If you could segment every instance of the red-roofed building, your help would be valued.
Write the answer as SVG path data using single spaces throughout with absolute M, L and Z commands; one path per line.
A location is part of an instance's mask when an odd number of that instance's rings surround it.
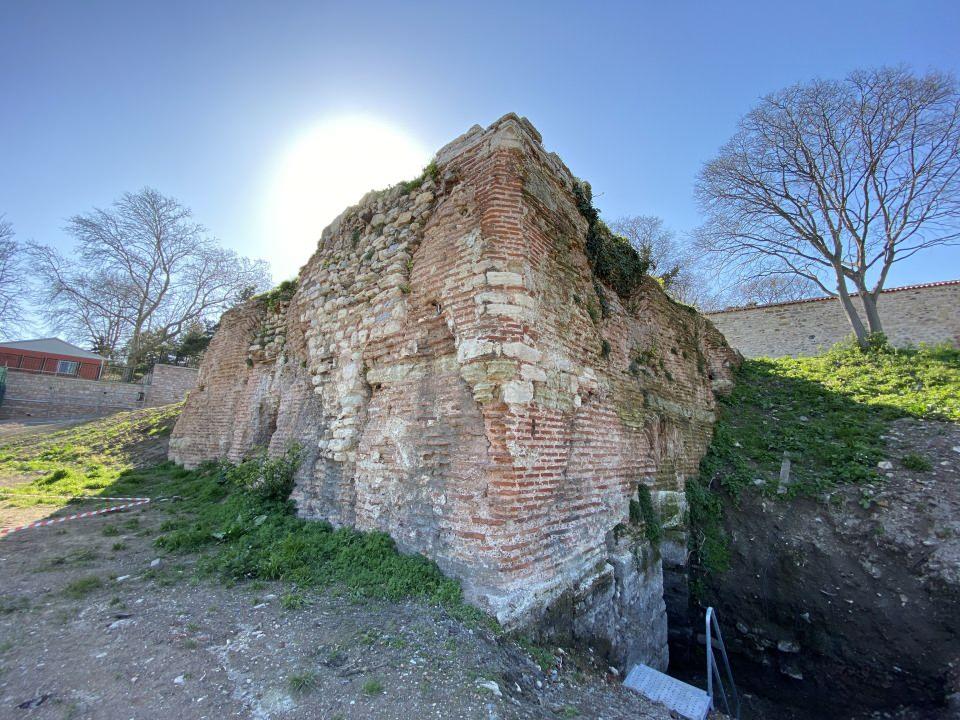
M 91 380 L 99 380 L 106 358 L 57 338 L 44 338 L 40 339 L 0 343 L 0 365 L 10 369 L 33 373 L 75 377 Z

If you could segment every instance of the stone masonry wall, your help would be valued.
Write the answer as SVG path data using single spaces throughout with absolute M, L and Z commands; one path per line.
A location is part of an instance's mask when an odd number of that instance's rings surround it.
M 53 419 L 91 417 L 99 417 L 117 412 L 167 404 L 181 401 L 195 384 L 198 370 L 189 368 L 155 365 L 150 384 L 98 381 L 14 371 L 7 372 L 6 390 L 0 406 L 0 419 L 48 418 Z
M 706 315 L 745 357 L 814 355 L 851 335 L 851 327 L 837 299 L 824 298 L 816 300 L 732 309 Z M 944 282 L 886 290 L 879 296 L 878 307 L 886 334 L 892 343 L 899 346 L 948 342 L 960 347 L 960 281 Z M 863 315 L 859 300 L 855 299 L 858 310 Z
M 185 398 L 188 392 L 196 386 L 198 374 L 198 369 L 171 365 L 156 364 L 150 373 L 149 382 L 145 383 L 145 392 L 144 407 L 151 407 L 159 406 L 181 401 Z
M 145 389 L 139 384 L 97 381 L 13 371 L 8 371 L 5 392 L 0 408 L 0 419 L 94 417 L 141 407 Z
M 525 120 L 509 114 L 485 130 L 477 126 L 437 153 L 434 173 L 417 182 L 369 194 L 324 230 L 317 251 L 302 270 L 293 299 L 273 307 L 258 298 L 225 314 L 170 442 L 170 458 L 191 467 L 209 458 L 240 459 L 259 444 L 278 454 L 295 441 L 306 449 L 293 497 L 302 516 L 391 533 L 402 550 L 422 552 L 463 583 L 467 598 L 509 625 L 532 624 L 602 647 L 618 665 L 640 660 L 662 667 L 666 665 L 666 629 L 660 556 L 629 521 L 629 503 L 639 483 L 647 483 L 667 525 L 664 558 L 685 563 L 684 483 L 706 449 L 714 419 L 714 390 L 728 387 L 737 357 L 707 320 L 669 299 L 651 279 L 625 300 L 595 281 L 583 250 L 587 223 L 575 207 L 572 176 L 557 156 L 544 152 L 538 132 Z

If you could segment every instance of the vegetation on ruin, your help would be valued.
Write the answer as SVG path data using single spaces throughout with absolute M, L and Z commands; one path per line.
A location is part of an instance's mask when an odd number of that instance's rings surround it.
M 296 518 L 290 496 L 301 450 L 295 447 L 276 459 L 259 452 L 240 464 L 209 463 L 193 471 L 165 462 L 144 468 L 135 462 L 145 443 L 170 433 L 181 405 L 120 414 L 40 438 L 28 437 L 0 446 L 0 473 L 10 476 L 36 474 L 34 481 L 0 489 L 0 503 L 23 505 L 48 505 L 53 511 L 72 502 L 69 498 L 80 496 L 152 497 L 151 511 L 169 513 L 156 546 L 173 553 L 198 553 L 199 574 L 231 582 L 255 579 L 288 581 L 299 587 L 323 587 L 355 597 L 379 597 L 394 600 L 413 598 L 444 607 L 451 615 L 476 623 L 491 624 L 492 619 L 464 603 L 459 582 L 444 576 L 436 564 L 419 555 L 401 554 L 388 534 L 333 527 L 328 523 Z M 79 500 L 81 509 L 95 509 L 111 503 Z
M 663 533 L 661 521 L 653 505 L 651 491 L 647 485 L 640 483 L 638 486 L 637 499 L 632 499 L 629 504 L 629 518 L 631 523 L 635 525 L 642 524 L 645 536 L 654 548 L 659 547 Z
M 298 279 L 294 279 L 282 281 L 281 283 L 267 292 L 256 296 L 252 299 L 264 302 L 267 308 L 271 312 L 275 312 L 279 311 L 281 304 L 291 300 L 298 286 Z
M 411 180 L 402 182 L 401 186 L 404 193 L 409 193 L 421 187 L 428 179 L 436 181 L 439 175 L 439 170 L 434 159 L 431 162 L 426 166 L 418 177 Z
M 622 298 L 627 298 L 638 287 L 650 266 L 649 258 L 642 257 L 626 238 L 613 232 L 600 218 L 599 212 L 593 205 L 592 190 L 589 183 L 580 181 L 574 184 L 574 194 L 578 210 L 588 222 L 588 226 L 585 249 L 587 257 L 594 275 L 603 283 L 609 286 Z M 602 306 L 605 301 L 602 290 L 598 294 Z
M 869 349 L 862 352 L 854 342 L 841 343 L 822 355 L 814 357 L 747 360 L 738 371 L 733 394 L 720 400 L 718 420 L 710 447 L 701 464 L 699 477 L 687 481 L 692 548 L 704 572 L 722 572 L 728 566 L 727 546 L 722 530 L 722 492 L 736 500 L 743 491 L 758 492 L 771 498 L 814 497 L 828 500 L 831 490 L 842 484 L 879 481 L 877 463 L 885 458 L 884 432 L 890 420 L 905 417 L 960 422 L 960 350 L 945 346 L 895 349 L 882 338 L 874 338 Z M 785 453 L 791 463 L 789 483 L 781 484 L 779 477 Z M 921 470 L 922 460 L 910 459 L 914 469 Z

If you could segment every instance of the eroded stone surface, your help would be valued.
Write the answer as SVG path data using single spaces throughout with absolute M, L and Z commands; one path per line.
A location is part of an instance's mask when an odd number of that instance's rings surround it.
M 569 629 L 577 639 L 605 642 L 617 663 L 633 657 L 661 667 L 665 663 L 660 560 L 641 539 L 627 547 L 615 527 L 628 524 L 628 504 L 640 481 L 652 487 L 668 528 L 667 547 L 685 547 L 682 496 L 686 475 L 695 472 L 713 429 L 715 389 L 729 386 L 736 355 L 704 317 L 669 300 L 652 278 L 624 300 L 597 284 L 584 254 L 585 224 L 572 195 L 574 178 L 559 159 L 543 150 L 538 132 L 525 120 L 509 114 L 485 130 L 477 126 L 437 153 L 436 174 L 418 185 L 369 194 L 326 228 L 290 302 L 271 309 L 254 300 L 225 314 L 204 360 L 198 390 L 191 395 L 171 439 L 171 459 L 189 466 L 217 457 L 238 460 L 259 444 L 278 454 L 294 441 L 307 449 L 293 497 L 302 516 L 389 532 L 403 550 L 422 552 L 462 581 L 468 598 L 510 625 L 534 622 L 561 605 L 571 608 Z

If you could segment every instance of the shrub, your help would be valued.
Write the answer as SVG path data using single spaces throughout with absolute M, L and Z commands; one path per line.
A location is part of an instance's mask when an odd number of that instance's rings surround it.
M 930 460 L 919 453 L 912 452 L 905 455 L 902 459 L 902 463 L 905 468 L 912 470 L 924 472 L 930 471 L 933 467 Z
M 290 448 L 280 457 L 270 458 L 265 451 L 228 470 L 226 474 L 227 479 L 260 499 L 270 501 L 286 501 L 294 487 L 294 476 L 301 460 L 301 448 L 295 445 Z
M 94 576 L 90 576 L 73 581 L 66 586 L 63 591 L 65 596 L 75 599 L 79 599 L 91 592 L 102 587 L 104 582 L 98 577 Z
M 384 690 L 383 684 L 379 680 L 371 679 L 364 682 L 362 688 L 365 695 L 376 695 L 381 694 Z

